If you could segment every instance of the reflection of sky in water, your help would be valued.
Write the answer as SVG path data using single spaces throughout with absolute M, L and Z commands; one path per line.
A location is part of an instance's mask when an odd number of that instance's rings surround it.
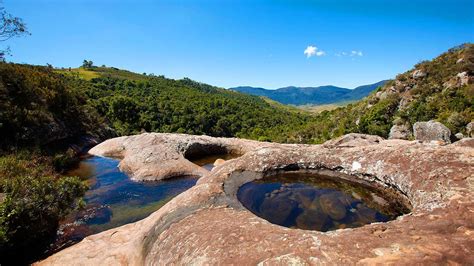
M 395 218 L 401 213 L 395 212 L 387 212 L 386 205 L 383 212 L 377 208 L 377 204 L 373 204 L 372 191 L 358 186 L 353 188 L 344 182 L 344 189 L 338 189 L 336 182 L 331 182 L 330 186 L 323 182 L 319 184 L 313 178 L 311 182 L 305 182 L 305 174 L 293 174 L 295 178 L 290 183 L 287 178 L 282 182 L 278 182 L 278 176 L 266 179 L 246 183 L 239 190 L 237 196 L 244 206 L 255 214 L 273 223 L 287 227 L 311 230 L 326 231 L 342 228 L 352 228 L 375 222 L 385 222 Z
M 139 182 L 131 181 L 127 175 L 119 171 L 118 166 L 119 161 L 111 158 L 95 157 L 91 157 L 81 162 L 93 168 L 92 175 L 80 177 L 91 179 L 95 179 L 91 188 L 86 194 L 84 198 L 87 204 L 92 203 L 110 205 L 134 205 L 138 206 L 162 200 L 178 194 L 189 188 L 195 184 L 198 179 L 189 177 L 185 178 L 178 178 L 170 180 L 151 182 Z
M 84 197 L 86 204 L 85 208 L 70 215 L 62 224 L 62 231 L 67 233 L 59 234 L 57 246 L 69 245 L 80 240 L 88 235 L 96 233 L 142 219 L 158 209 L 175 196 L 195 185 L 197 178 L 191 177 L 174 178 L 169 180 L 149 182 L 139 182 L 131 181 L 128 176 L 120 171 L 118 167 L 119 160 L 108 158 L 93 156 L 83 160 L 77 168 L 67 174 L 78 176 L 88 181 L 90 188 L 86 193 Z

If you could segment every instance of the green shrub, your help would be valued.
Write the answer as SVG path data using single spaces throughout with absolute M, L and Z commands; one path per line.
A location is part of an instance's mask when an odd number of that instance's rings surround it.
M 0 192 L 3 196 L 0 206 L 0 253 L 15 256 L 28 249 L 28 255 L 36 250 L 41 250 L 40 246 L 46 245 L 57 230 L 58 223 L 77 203 L 78 198 L 82 196 L 88 187 L 78 177 L 60 177 L 53 174 L 51 163 L 48 158 L 34 157 L 27 159 L 27 155 L 21 153 L 17 155 L 8 155 L 0 157 Z

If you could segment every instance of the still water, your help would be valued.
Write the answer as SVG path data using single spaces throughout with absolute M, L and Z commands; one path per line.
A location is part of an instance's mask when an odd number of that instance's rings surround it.
M 258 216 L 263 218 L 272 223 L 287 227 L 310 230 L 327 231 L 345 228 L 351 228 L 358 227 L 375 222 L 385 222 L 394 219 L 398 216 L 409 211 L 405 206 L 385 200 L 380 193 L 369 188 L 354 184 L 315 174 L 301 173 L 290 173 L 286 172 L 244 184 L 238 191 L 237 197 L 245 207 Z
M 131 181 L 127 175 L 118 169 L 119 160 L 110 158 L 91 156 L 82 160 L 77 168 L 69 172 L 68 175 L 81 177 L 89 183 L 90 188 L 86 193 L 84 199 L 86 204 L 85 208 L 70 215 L 61 223 L 55 243 L 51 247 L 49 251 L 51 253 L 78 242 L 87 236 L 129 223 L 135 222 L 144 218 L 151 214 L 177 195 L 195 185 L 198 178 L 192 177 L 173 178 L 169 180 L 150 182 L 139 182 Z

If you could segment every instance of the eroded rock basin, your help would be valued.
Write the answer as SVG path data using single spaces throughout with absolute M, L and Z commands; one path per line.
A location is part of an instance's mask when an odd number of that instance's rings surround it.
M 55 254 L 39 264 L 48 265 L 227 265 L 231 264 L 248 265 L 315 265 L 328 264 L 332 265 L 417 264 L 429 265 L 450 264 L 472 264 L 474 239 L 474 139 L 464 139 L 453 144 L 443 146 L 412 141 L 386 140 L 374 136 L 351 134 L 321 145 L 288 145 L 175 134 L 141 134 L 141 135 L 111 139 L 94 148 L 93 154 L 105 156 L 115 155 L 121 157 L 120 168 L 137 180 L 164 179 L 184 173 L 202 173 L 195 186 L 177 196 L 145 219 L 87 237 L 79 243 Z M 370 183 L 371 187 L 381 186 L 384 200 L 390 199 L 384 188 L 400 192 L 411 207 L 411 212 L 388 222 L 371 223 L 355 228 L 347 228 L 324 232 L 289 228 L 277 225 L 259 217 L 244 207 L 237 196 L 240 187 L 273 172 L 290 171 L 294 169 L 309 171 L 332 171 L 353 181 Z M 183 154 L 208 146 L 225 147 L 227 152 L 236 151 L 244 156 L 221 165 L 209 172 L 188 161 Z
M 383 193 L 369 186 L 347 181 L 317 173 L 291 171 L 293 172 L 282 172 L 268 176 L 262 179 L 249 182 L 240 187 L 237 194 L 239 201 L 254 214 L 272 223 L 286 227 L 320 231 L 324 232 L 338 229 L 353 228 L 376 222 L 386 222 L 410 211 L 407 207 L 392 198 L 385 200 Z

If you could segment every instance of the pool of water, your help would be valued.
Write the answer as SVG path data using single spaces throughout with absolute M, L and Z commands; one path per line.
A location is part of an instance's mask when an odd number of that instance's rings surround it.
M 84 198 L 85 202 L 84 208 L 68 216 L 65 220 L 61 222 L 55 243 L 51 247 L 48 253 L 52 253 L 78 242 L 87 236 L 129 223 L 135 222 L 144 218 L 151 214 L 177 195 L 195 185 L 198 178 L 192 177 L 173 178 L 169 180 L 150 182 L 139 182 L 131 181 L 127 175 L 118 169 L 119 160 L 95 156 L 91 156 L 82 160 L 77 168 L 66 174 L 73 176 L 79 176 L 89 183 L 90 188 L 86 193 Z
M 213 155 L 205 156 L 201 158 L 194 160 L 192 160 L 193 163 L 202 167 L 210 171 L 215 167 L 214 163 L 217 159 L 221 159 L 226 161 L 229 160 L 240 157 L 242 155 L 234 154 L 215 154 L 217 155 Z
M 247 183 L 240 187 L 237 194 L 238 199 L 245 207 L 258 216 L 263 218 L 272 223 L 291 228 L 322 231 L 327 231 L 345 228 L 353 228 L 376 222 L 386 222 L 394 219 L 398 216 L 409 211 L 405 206 L 383 198 L 380 192 L 358 184 L 354 184 L 328 177 L 315 174 L 286 172 Z

